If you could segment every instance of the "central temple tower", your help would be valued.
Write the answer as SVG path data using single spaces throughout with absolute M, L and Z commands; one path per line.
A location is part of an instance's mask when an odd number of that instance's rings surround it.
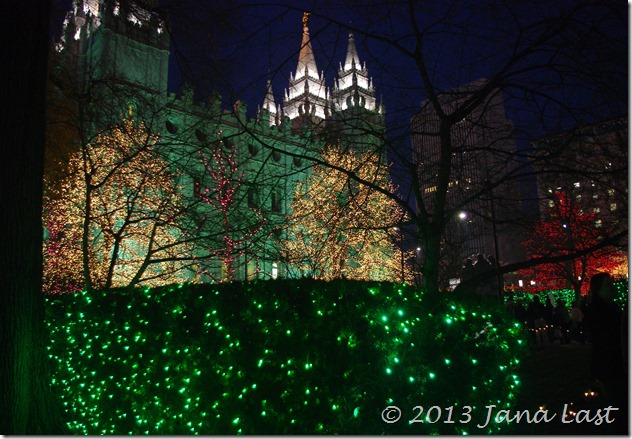
M 292 128 L 297 129 L 307 123 L 318 126 L 329 117 L 329 98 L 325 83 L 324 73 L 318 71 L 312 47 L 307 24 L 309 13 L 305 12 L 303 16 L 303 33 L 297 68 L 294 75 L 290 74 L 289 85 L 284 98 L 284 112 L 292 121 Z
M 270 114 L 270 125 L 278 125 L 284 116 L 290 119 L 293 131 L 308 127 L 324 136 L 327 143 L 340 143 L 345 147 L 358 150 L 375 149 L 384 142 L 385 125 L 383 105 L 378 104 L 372 79 L 369 75 L 366 64 L 361 62 L 356 47 L 354 35 L 350 32 L 344 64 L 340 64 L 337 76 L 334 80 L 333 91 L 327 87 L 324 72 L 319 72 L 312 47 L 308 25 L 309 12 L 303 14 L 303 32 L 297 67 L 294 74 L 290 73 L 289 86 L 284 95 L 284 107 L 276 106 L 269 82 L 262 108 L 266 109 Z

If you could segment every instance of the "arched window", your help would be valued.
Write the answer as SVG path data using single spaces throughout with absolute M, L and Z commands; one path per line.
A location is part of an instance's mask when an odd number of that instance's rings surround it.
M 282 207 L 283 201 L 282 192 L 280 189 L 276 188 L 272 190 L 271 197 L 271 208 L 273 212 L 277 213 L 281 213 L 282 211 Z
M 258 192 L 256 188 L 251 186 L 248 190 L 247 196 L 248 206 L 250 208 L 257 208 L 259 207 L 258 196 Z
M 177 126 L 172 122 L 170 120 L 166 120 L 165 122 L 165 126 L 167 130 L 170 134 L 176 134 L 178 130 Z
M 195 131 L 195 135 L 198 140 L 203 143 L 205 143 L 206 142 L 208 138 L 206 134 L 203 133 L 200 129 L 196 129 Z

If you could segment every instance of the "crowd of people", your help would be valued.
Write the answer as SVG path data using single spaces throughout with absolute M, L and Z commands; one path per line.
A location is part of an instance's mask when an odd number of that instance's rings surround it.
M 627 407 L 628 359 L 628 325 L 627 314 L 615 301 L 618 294 L 613 277 L 607 273 L 598 273 L 591 277 L 589 293 L 568 304 L 561 298 L 556 299 L 551 292 L 544 301 L 537 294 L 527 303 L 514 300 L 512 292 L 505 292 L 505 304 L 507 311 L 515 317 L 517 321 L 524 322 L 533 337 L 534 344 L 539 347 L 547 345 L 588 345 L 591 350 L 591 376 L 603 399 L 616 407 Z M 479 254 L 474 258 L 467 258 L 463 267 L 461 281 L 468 292 L 475 294 L 480 297 L 497 297 L 503 288 L 496 276 L 490 276 L 490 272 L 496 268 L 496 263 L 493 257 Z M 627 412 L 622 421 L 626 430 L 628 425 Z
M 509 297 L 505 304 L 518 321 L 525 322 L 528 329 L 533 335 L 536 346 L 576 343 L 581 344 L 589 344 L 591 348 L 591 362 L 590 367 L 591 375 L 604 400 L 618 407 L 624 407 L 627 401 L 628 341 L 628 327 L 627 314 L 615 301 L 618 294 L 612 277 L 607 273 L 598 273 L 590 279 L 589 294 L 572 303 L 569 308 L 562 298 L 555 300 L 550 293 L 544 304 L 536 294 L 526 306 Z M 627 415 L 624 420 L 627 426 Z
M 528 304 L 514 301 L 511 292 L 505 304 L 509 312 L 513 314 L 518 321 L 524 322 L 534 337 L 536 345 L 578 343 L 584 344 L 586 340 L 586 331 L 584 319 L 589 305 L 586 295 L 580 300 L 574 301 L 569 308 L 564 300 L 559 297 L 556 301 L 550 293 L 543 304 L 539 296 L 534 296 Z
M 501 286 L 497 285 L 499 281 L 497 276 L 489 277 L 484 277 L 496 268 L 496 263 L 495 258 L 491 255 L 486 256 L 482 253 L 476 254 L 476 261 L 472 258 L 467 258 L 463 267 L 462 270 L 461 282 L 467 282 L 475 278 L 480 277 L 484 278 L 476 288 L 476 294 L 485 297 L 499 297 L 499 293 Z

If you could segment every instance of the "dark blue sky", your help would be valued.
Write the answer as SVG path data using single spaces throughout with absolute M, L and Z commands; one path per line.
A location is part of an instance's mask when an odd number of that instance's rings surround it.
M 504 0 L 412 1 L 413 8 L 405 1 L 351 0 L 290 1 L 240 0 L 225 1 L 183 0 L 164 0 L 159 3 L 170 19 L 172 34 L 170 73 L 170 90 L 178 93 L 183 80 L 195 85 L 197 99 L 206 100 L 212 91 L 221 93 L 226 109 L 239 99 L 247 104 L 251 117 L 263 100 L 268 79 L 272 80 L 277 103 L 281 103 L 290 73 L 295 71 L 301 42 L 303 11 L 310 11 L 309 26 L 315 58 L 330 87 L 346 52 L 349 30 L 353 30 L 360 59 L 366 63 L 380 100 L 385 104 L 389 138 L 397 150 L 408 150 L 410 143 L 410 121 L 427 95 L 413 53 L 415 46 L 413 20 L 424 35 L 422 55 L 435 91 L 445 91 L 484 77 L 491 77 L 503 68 L 512 51 L 520 50 L 548 29 L 560 25 L 559 16 L 565 14 L 565 26 L 549 42 L 546 48 L 528 56 L 523 62 L 512 66 L 514 74 L 508 76 L 504 93 L 507 114 L 514 121 L 519 147 L 527 147 L 534 139 L 568 129 L 580 122 L 592 122 L 618 116 L 627 116 L 628 86 L 627 32 L 628 16 L 627 4 L 619 0 L 580 1 L 562 0 L 531 0 L 527 2 L 508 2 Z M 575 15 L 566 14 L 575 8 L 579 9 Z M 61 5 L 69 5 L 69 0 L 59 0 Z
M 389 129 L 394 134 L 405 133 L 410 119 L 427 95 L 414 59 L 403 52 L 415 50 L 411 16 L 425 35 L 422 51 L 429 75 L 438 91 L 454 88 L 481 77 L 489 77 L 501 69 L 508 52 L 515 49 L 516 33 L 522 28 L 522 45 L 556 20 L 539 27 L 532 23 L 560 16 L 561 12 L 576 8 L 582 9 L 569 20 L 570 24 L 547 50 L 529 58 L 526 63 L 544 65 L 542 69 L 513 77 L 514 82 L 505 93 L 508 114 L 520 129 L 523 142 L 569 128 L 579 121 L 588 122 L 627 114 L 628 76 L 627 42 L 628 34 L 628 5 L 620 0 L 579 1 L 569 0 L 531 0 L 527 2 L 507 2 L 503 0 L 412 1 L 413 9 L 406 1 L 388 0 L 235 0 L 222 2 L 201 0 L 162 0 L 157 2 L 172 22 L 172 39 L 169 88 L 177 93 L 183 80 L 194 83 L 199 98 L 205 99 L 212 91 L 219 91 L 227 107 L 238 99 L 246 103 L 252 115 L 263 99 L 267 80 L 271 78 L 277 102 L 281 102 L 290 75 L 296 68 L 301 39 L 303 11 L 311 11 L 309 25 L 313 48 L 319 69 L 324 71 L 329 87 L 345 55 L 349 30 L 353 29 L 360 59 L 366 62 L 378 95 L 385 104 Z M 71 0 L 54 0 L 53 27 L 60 28 L 64 11 L 70 8 Z M 526 88 L 554 98 L 549 100 L 527 95 Z M 555 44 L 564 49 L 565 57 L 552 58 Z M 605 91 L 609 94 L 606 98 L 596 95 Z M 596 87 L 597 81 L 609 85 Z M 573 107 L 573 114 L 563 106 Z M 551 67 L 560 61 L 563 65 Z
M 303 10 L 311 11 L 309 25 L 313 48 L 319 69 L 324 71 L 329 87 L 345 55 L 349 29 L 353 29 L 360 58 L 366 62 L 379 96 L 385 103 L 390 128 L 395 134 L 406 129 L 410 118 L 427 95 L 414 59 L 403 52 L 414 50 L 411 21 L 412 13 L 424 34 L 423 56 L 437 90 L 448 90 L 482 77 L 490 77 L 501 69 L 514 45 L 517 29 L 522 28 L 521 45 L 551 25 L 533 26 L 535 22 L 559 16 L 561 12 L 589 2 L 535 0 L 527 2 L 513 2 L 509 8 L 501 1 L 412 2 L 416 7 L 412 11 L 405 2 L 389 1 L 328 0 L 314 1 L 261 1 L 203 2 L 199 0 L 172 9 L 174 43 L 171 70 L 173 88 L 183 77 L 195 83 L 201 98 L 213 90 L 220 91 L 227 105 L 239 99 L 247 103 L 251 115 L 263 100 L 267 78 L 272 80 L 277 103 L 281 103 L 290 72 L 295 72 L 301 39 Z M 551 41 L 551 47 L 527 59 L 524 65 L 542 64 L 542 68 L 523 75 L 516 74 L 505 96 L 509 115 L 524 132 L 522 137 L 531 139 L 568 128 L 579 121 L 588 122 L 627 113 L 627 5 L 620 1 L 602 1 L 585 7 L 572 18 L 572 24 Z M 602 100 L 586 75 L 591 75 L 610 84 L 609 88 L 608 108 L 600 104 Z M 556 44 L 567 52 L 564 57 L 551 58 Z M 532 89 L 555 99 L 538 98 L 524 89 Z M 573 107 L 573 115 L 564 106 Z

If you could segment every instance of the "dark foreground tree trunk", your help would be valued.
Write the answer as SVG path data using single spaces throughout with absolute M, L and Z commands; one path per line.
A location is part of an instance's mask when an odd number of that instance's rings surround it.
M 423 265 L 424 281 L 424 286 L 427 291 L 433 294 L 437 294 L 440 290 L 439 271 L 440 249 L 440 234 L 436 233 L 428 233 L 423 236 L 422 242 L 425 253 Z
M 3 146 L 0 196 L 3 219 L 0 236 L 0 433 L 5 434 L 53 434 L 66 432 L 59 409 L 50 389 L 50 374 L 45 350 L 46 336 L 44 322 L 44 298 L 42 292 L 42 184 L 45 132 L 45 95 L 49 16 L 49 0 L 26 1 L 10 0 L 0 3 L 0 46 L 3 52 L 0 74 L 0 141 Z

